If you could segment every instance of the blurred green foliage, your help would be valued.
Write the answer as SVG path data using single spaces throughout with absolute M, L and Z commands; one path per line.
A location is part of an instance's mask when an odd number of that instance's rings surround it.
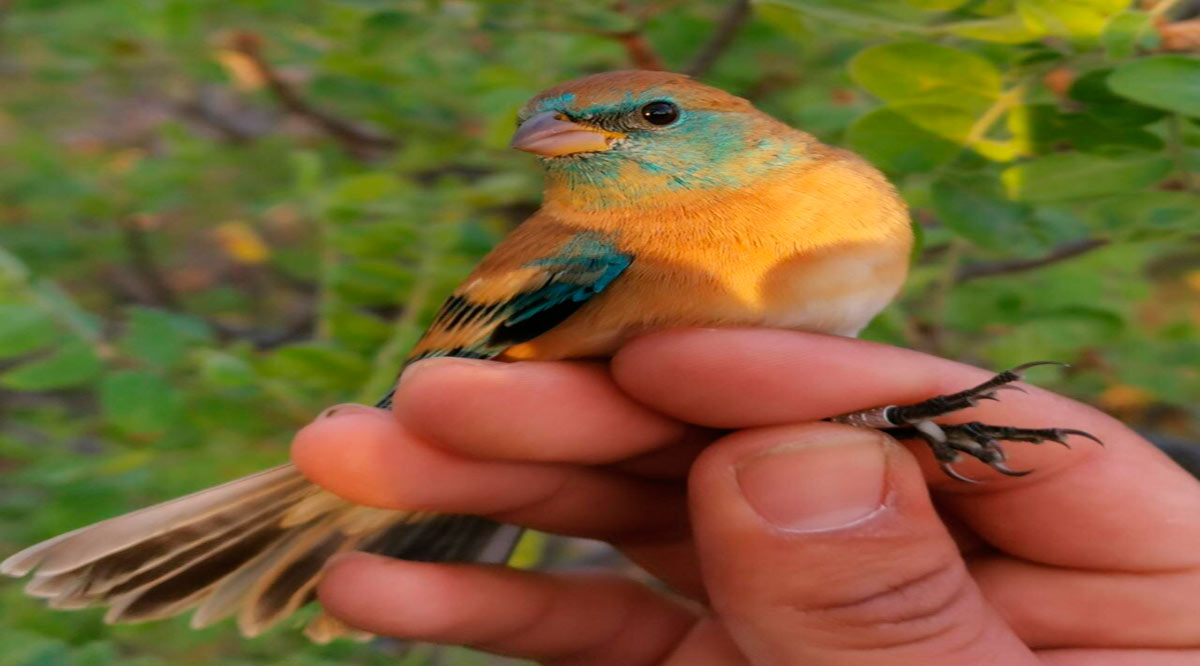
M 1040 375 L 1037 381 L 1115 412 L 1135 425 L 1196 438 L 1200 380 L 1200 58 L 1161 51 L 1160 25 L 1196 11 L 1196 3 L 1113 0 L 762 0 L 742 26 L 728 1 L 456 0 L 31 0 L 0 3 L 0 550 L 5 553 L 65 530 L 280 462 L 290 433 L 329 403 L 378 398 L 439 301 L 491 245 L 538 204 L 539 176 L 531 158 L 504 149 L 519 104 L 547 85 L 585 73 L 661 62 L 682 70 L 706 49 L 716 62 L 701 78 L 748 98 L 785 121 L 864 154 L 891 176 L 911 204 L 921 243 L 904 297 L 870 328 L 867 336 L 997 368 L 1046 357 L 1074 364 L 1061 379 Z M 310 646 L 290 627 L 247 642 L 227 626 L 191 633 L 182 620 L 109 629 L 95 612 L 51 613 L 7 582 L 0 590 L 0 664 L 499 664 L 474 653 L 416 651 L 398 661 L 394 644 Z M 722 48 L 709 42 L 722 24 L 738 33 Z

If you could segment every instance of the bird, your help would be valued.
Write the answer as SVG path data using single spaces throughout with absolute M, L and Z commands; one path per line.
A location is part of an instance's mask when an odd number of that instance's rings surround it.
M 553 86 L 532 98 L 521 110 L 511 147 L 536 155 L 545 172 L 543 205 L 492 250 L 448 297 L 408 356 L 406 364 L 433 357 L 460 357 L 514 362 L 607 357 L 635 336 L 666 328 L 756 326 L 855 336 L 898 294 L 905 280 L 914 241 L 906 204 L 882 173 L 862 158 L 773 118 L 742 98 L 676 73 L 631 70 L 593 74 Z M 521 530 L 479 517 L 396 511 L 355 505 L 316 486 L 288 463 L 263 472 L 70 532 L 21 551 L 0 564 L 0 572 L 14 577 L 34 573 L 25 591 L 60 609 L 107 606 L 107 622 L 138 622 L 168 617 L 194 609 L 190 624 L 200 628 L 234 615 L 244 636 L 258 635 L 312 600 L 323 563 L 338 552 L 357 550 L 411 560 L 505 563 Z M 997 440 L 1060 441 L 1074 430 L 1023 430 L 993 426 L 933 426 L 929 418 L 974 404 L 1019 378 L 1023 366 L 969 390 L 908 406 L 887 406 L 834 418 L 853 425 L 899 430 L 926 440 L 948 473 L 963 453 L 1009 473 Z M 356 635 L 355 630 L 322 611 L 304 629 L 317 642 Z M 391 391 L 376 406 L 391 407 Z

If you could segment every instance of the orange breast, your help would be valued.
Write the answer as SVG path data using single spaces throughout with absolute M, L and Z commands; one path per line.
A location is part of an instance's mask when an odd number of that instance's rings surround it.
M 854 335 L 893 298 L 905 278 L 912 237 L 906 210 L 891 186 L 873 169 L 854 158 L 824 160 L 751 190 L 705 198 L 703 193 L 684 193 L 658 210 L 620 211 L 584 214 L 548 207 L 548 212 L 566 228 L 609 232 L 617 238 L 620 248 L 636 257 L 628 270 L 606 290 L 556 329 L 504 353 L 506 359 L 549 359 L 609 355 L 632 335 L 666 327 L 755 325 Z

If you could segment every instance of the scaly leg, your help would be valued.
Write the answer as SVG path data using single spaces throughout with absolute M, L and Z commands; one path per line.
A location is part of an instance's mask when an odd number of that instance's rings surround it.
M 999 441 L 1025 442 L 1035 444 L 1052 441 L 1068 447 L 1067 436 L 1078 435 L 1103 444 L 1095 436 L 1081 430 L 1058 428 L 1022 428 L 990 425 L 978 422 L 950 425 L 937 424 L 931 419 L 978 405 L 979 400 L 996 400 L 999 390 L 1024 390 L 1011 384 L 1022 379 L 1024 370 L 1054 362 L 1032 362 L 1000 373 L 979 385 L 957 393 L 938 396 L 911 405 L 879 407 L 836 416 L 828 420 L 858 426 L 880 429 L 898 438 L 920 438 L 929 445 L 944 472 L 951 477 L 964 482 L 979 483 L 956 471 L 953 466 L 965 454 L 977 459 L 1001 473 L 1011 476 L 1024 476 L 1033 470 L 1013 470 L 1007 466 L 1005 453 Z

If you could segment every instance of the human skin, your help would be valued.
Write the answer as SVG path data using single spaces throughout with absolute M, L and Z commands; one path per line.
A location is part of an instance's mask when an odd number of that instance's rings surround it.
M 959 469 L 985 482 L 971 486 L 945 477 L 923 443 L 901 445 L 875 431 L 819 422 L 824 417 L 876 405 L 909 403 L 976 384 L 992 373 L 905 349 L 842 338 L 773 330 L 680 330 L 648 335 L 627 345 L 607 365 L 598 362 L 504 363 L 458 359 L 423 360 L 405 371 L 393 412 L 343 405 L 297 433 L 293 459 L 311 479 L 347 499 L 372 506 L 479 514 L 545 531 L 606 540 L 676 591 L 670 594 L 609 574 L 526 572 L 493 566 L 405 562 L 354 552 L 331 561 L 318 591 L 326 610 L 349 623 L 380 635 L 452 644 L 554 664 L 782 665 L 787 664 L 1159 666 L 1200 662 L 1200 484 L 1134 432 L 1090 407 L 1030 386 L 945 420 L 1083 429 L 1104 440 L 1105 447 L 1074 437 L 1072 447 L 1007 443 L 1012 468 L 1037 470 L 1024 478 L 1002 477 L 971 460 Z

